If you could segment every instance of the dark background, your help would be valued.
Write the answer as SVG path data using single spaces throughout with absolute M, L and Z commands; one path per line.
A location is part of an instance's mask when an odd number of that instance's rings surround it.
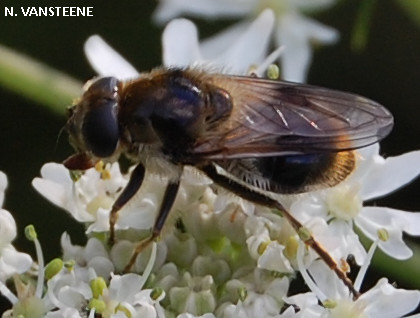
M 370 27 L 370 36 L 365 50 L 356 54 L 350 48 L 350 38 L 361 1 L 340 1 L 337 6 L 316 16 L 318 20 L 339 30 L 342 38 L 338 44 L 316 50 L 308 81 L 313 84 L 359 93 L 379 102 L 389 108 L 394 115 L 396 124 L 392 133 L 382 144 L 382 154 L 392 156 L 420 148 L 420 30 L 393 1 L 377 1 Z M 83 54 L 83 43 L 92 33 L 100 35 L 139 70 L 147 70 L 161 64 L 161 48 L 160 37 L 162 28 L 153 24 L 150 18 L 156 3 L 144 0 L 108 1 L 36 1 L 17 1 L 7 0 L 0 3 L 0 43 L 39 60 L 82 81 L 89 79 L 94 75 Z M 31 180 L 38 175 L 42 164 L 51 161 L 60 162 L 73 152 L 65 136 L 58 139 L 58 133 L 65 122 L 64 111 L 67 105 L 63 105 L 63 117 L 53 114 L 38 104 L 0 87 L 0 169 L 8 175 L 9 182 L 4 207 L 13 214 L 18 225 L 19 237 L 14 243 L 19 250 L 34 254 L 33 245 L 24 239 L 23 230 L 27 224 L 35 224 L 47 261 L 60 255 L 59 239 L 63 231 L 69 231 L 74 242 L 83 243 L 83 228 L 64 212 L 54 207 L 36 193 L 31 186 Z M 4 6 L 93 6 L 94 17 L 3 17 Z M 411 211 L 420 211 L 420 181 L 416 180 L 408 187 L 373 203 Z M 229 25 L 231 21 L 225 20 L 216 22 L 195 20 L 198 24 L 201 36 L 206 37 Z M 411 288 L 420 286 L 410 286 L 410 281 L 399 284 Z

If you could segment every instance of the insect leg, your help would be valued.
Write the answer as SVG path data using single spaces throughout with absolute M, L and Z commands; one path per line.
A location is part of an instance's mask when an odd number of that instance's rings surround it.
M 169 183 L 165 191 L 161 206 L 153 227 L 152 232 L 150 236 L 143 240 L 137 245 L 135 250 L 124 270 L 124 272 L 128 272 L 134 264 L 137 257 L 153 240 L 159 236 L 175 200 L 179 187 L 180 183 L 179 179 Z
M 109 222 L 110 226 L 110 231 L 109 244 L 113 245 L 115 241 L 115 225 L 118 219 L 118 212 L 138 191 L 143 181 L 145 173 L 145 168 L 140 162 L 132 172 L 130 179 L 127 185 L 122 192 L 118 197 L 114 203 L 111 210 Z
M 353 295 L 354 299 L 356 299 L 361 295 L 354 287 L 352 281 L 347 276 L 345 272 L 341 270 L 336 262 L 324 248 L 315 239 L 311 234 L 306 233 L 308 231 L 303 231 L 304 226 L 285 209 L 280 202 L 251 189 L 233 180 L 226 176 L 219 174 L 215 166 L 213 165 L 207 165 L 199 168 L 204 172 L 217 184 L 239 196 L 247 200 L 255 203 L 261 205 L 281 211 L 282 214 L 288 221 L 299 235 L 305 244 L 311 247 L 337 275 L 349 289 Z M 302 232 L 306 232 L 304 236 Z

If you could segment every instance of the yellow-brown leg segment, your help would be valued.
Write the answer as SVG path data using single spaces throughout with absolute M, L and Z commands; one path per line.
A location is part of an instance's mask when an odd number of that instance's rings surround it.
M 305 227 L 297 220 L 283 207 L 281 203 L 273 199 L 251 189 L 225 176 L 218 173 L 216 168 L 212 165 L 208 165 L 200 168 L 204 172 L 216 183 L 239 196 L 247 200 L 255 203 L 261 205 L 278 210 L 289 222 L 297 233 L 300 233 Z M 355 300 L 361 295 L 354 287 L 352 281 L 347 277 L 346 273 L 342 271 L 334 259 L 330 255 L 315 239 L 311 234 L 308 234 L 307 238 L 303 240 L 306 245 L 310 246 L 337 275 L 349 289 Z

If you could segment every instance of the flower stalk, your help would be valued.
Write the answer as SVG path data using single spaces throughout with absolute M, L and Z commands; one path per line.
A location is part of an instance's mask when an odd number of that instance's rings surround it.
M 9 89 L 37 103 L 46 107 L 52 112 L 58 115 L 63 115 L 65 110 L 65 105 L 70 105 L 76 95 L 80 94 L 82 86 L 81 82 L 64 73 L 54 69 L 32 58 L 4 46 L 0 45 L 0 84 Z

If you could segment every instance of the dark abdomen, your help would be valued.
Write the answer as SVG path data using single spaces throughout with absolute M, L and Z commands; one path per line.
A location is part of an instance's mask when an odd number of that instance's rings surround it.
M 218 162 L 226 171 L 242 181 L 258 188 L 276 193 L 289 194 L 307 192 L 336 185 L 347 177 L 353 171 L 355 164 L 353 152 L 347 151 L 336 153 L 323 153 L 266 157 L 247 159 L 238 159 Z

